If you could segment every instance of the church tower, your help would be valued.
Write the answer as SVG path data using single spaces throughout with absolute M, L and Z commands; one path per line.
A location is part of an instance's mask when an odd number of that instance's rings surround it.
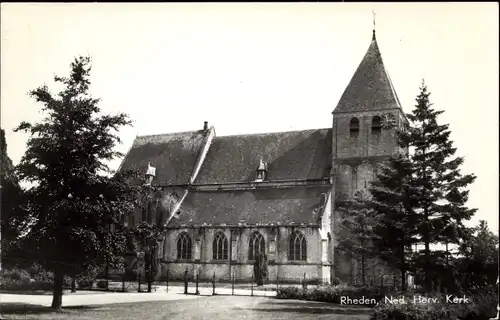
M 364 197 L 369 196 L 367 189 L 370 183 L 375 177 L 377 164 L 394 154 L 403 151 L 397 144 L 396 129 L 407 121 L 396 93 L 384 64 L 377 41 L 374 29 L 371 42 L 362 60 L 332 113 L 333 117 L 332 166 L 332 176 L 334 183 L 332 190 L 332 226 L 336 239 L 342 236 L 335 225 L 339 217 L 335 209 L 339 203 L 353 197 Z M 351 261 L 343 261 L 336 256 L 333 246 L 333 260 L 332 277 L 336 276 L 345 280 L 352 279 L 356 268 Z
M 373 30 L 372 40 L 366 53 L 350 81 L 333 112 L 333 136 L 332 157 L 333 165 L 336 169 L 336 199 L 342 199 L 353 196 L 355 192 L 365 189 L 369 181 L 373 180 L 376 164 L 396 153 L 401 151 L 397 144 L 396 129 L 406 121 L 401 105 L 383 61 L 376 39 L 375 30 Z

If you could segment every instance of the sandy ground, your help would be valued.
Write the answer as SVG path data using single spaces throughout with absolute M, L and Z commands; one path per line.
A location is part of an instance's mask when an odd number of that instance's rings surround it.
M 126 292 L 107 292 L 85 291 L 77 291 L 77 293 L 65 293 L 63 296 L 63 306 L 73 306 L 96 305 L 119 303 L 139 302 L 146 301 L 169 301 L 189 299 L 195 299 L 199 297 L 195 295 L 195 288 L 188 288 L 188 295 L 183 294 L 185 288 L 181 287 L 169 287 L 168 293 L 165 286 L 157 286 L 155 292 L 148 293 Z M 13 294 L 0 293 L 0 303 L 20 303 L 33 304 L 45 306 L 50 306 L 52 301 L 52 295 L 47 294 L 43 295 Z M 262 296 L 271 297 L 277 294 L 272 291 L 262 291 L 254 290 L 254 296 Z M 223 295 L 232 295 L 232 289 L 228 288 L 216 288 L 216 294 Z M 212 288 L 199 287 L 200 296 L 212 296 Z M 234 295 L 251 296 L 251 290 L 241 289 L 234 289 Z

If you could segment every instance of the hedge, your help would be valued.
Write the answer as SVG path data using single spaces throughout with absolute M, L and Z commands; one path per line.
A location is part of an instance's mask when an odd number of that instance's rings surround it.
M 465 303 L 450 303 L 454 296 L 447 300 L 445 294 L 422 294 L 421 297 L 435 298 L 437 302 L 425 303 L 415 303 L 414 298 L 420 294 L 403 294 L 406 304 L 395 304 L 385 301 L 381 301 L 374 309 L 374 313 L 371 319 L 376 320 L 459 320 L 487 320 L 496 316 L 497 297 L 496 293 L 491 290 L 485 288 L 483 292 L 467 294 L 465 296 L 469 301 Z
M 43 269 L 42 267 L 34 266 L 27 269 L 21 269 L 17 268 L 11 269 L 5 269 L 0 272 L 0 290 L 15 291 L 38 291 L 36 290 L 48 291 L 52 290 L 54 285 L 53 277 L 53 273 Z M 71 279 L 65 277 L 63 285 L 66 288 L 71 287 Z
M 277 289 L 277 298 L 282 299 L 298 299 L 303 300 L 327 302 L 340 304 L 342 301 L 342 297 L 348 297 L 351 299 L 374 299 L 378 301 L 383 297 L 384 293 L 379 287 L 354 287 L 343 284 L 341 285 L 323 285 L 305 288 L 303 287 L 298 287 L 294 286 L 286 287 L 284 286 Z M 375 305 L 375 303 L 372 304 L 368 303 L 368 305 Z
M 495 287 L 483 288 L 479 291 L 466 294 L 468 301 L 464 303 L 451 303 L 446 298 L 446 294 L 434 293 L 428 294 L 412 293 L 384 292 L 378 287 L 354 287 L 346 285 L 324 285 L 306 288 L 296 286 L 280 287 L 277 292 L 277 299 L 294 299 L 335 303 L 342 304 L 342 297 L 348 297 L 354 301 L 354 299 L 365 299 L 362 305 L 375 307 L 371 320 L 487 320 L 496 316 L 497 298 L 497 292 Z M 419 303 L 418 297 L 435 299 L 425 303 Z M 391 302 L 392 298 L 405 302 L 403 304 Z M 449 298 L 453 300 L 454 295 Z

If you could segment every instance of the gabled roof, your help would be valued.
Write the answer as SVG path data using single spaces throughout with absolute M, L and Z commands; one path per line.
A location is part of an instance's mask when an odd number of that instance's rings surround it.
M 338 113 L 367 111 L 398 108 L 401 109 L 400 103 L 382 59 L 375 35 L 375 31 L 373 31 L 373 36 L 369 47 L 364 57 L 350 81 L 333 112 Z
M 331 157 L 332 135 L 331 129 L 317 129 L 311 130 L 228 136 L 215 137 L 211 145 L 194 184 L 209 184 L 251 182 L 255 180 L 256 173 L 261 157 L 268 165 L 267 181 L 319 179 L 328 177 L 331 165 Z
M 198 191 L 190 192 L 182 203 L 180 209 L 180 215 L 169 222 L 168 228 L 194 227 L 251 226 L 319 226 L 324 209 L 330 187 L 303 187 L 224 191 Z
M 153 185 L 183 185 L 188 183 L 199 155 L 205 142 L 206 135 L 206 131 L 190 131 L 185 132 L 155 135 L 141 136 L 137 137 L 121 165 L 120 170 L 130 170 L 137 169 L 143 171 L 145 175 L 149 163 L 156 168 L 155 176 L 152 182 Z

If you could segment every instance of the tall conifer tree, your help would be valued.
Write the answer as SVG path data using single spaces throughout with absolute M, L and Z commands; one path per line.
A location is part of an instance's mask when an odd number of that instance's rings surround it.
M 339 203 L 338 210 L 340 214 L 339 227 L 342 235 L 337 245 L 338 252 L 350 257 L 359 258 L 361 265 L 361 279 L 362 285 L 366 285 L 366 263 L 368 259 L 373 257 L 373 244 L 372 240 L 373 236 L 374 217 L 372 209 L 366 206 L 366 202 L 370 194 L 359 190 L 352 199 L 345 200 Z
M 410 261 L 408 261 L 407 249 L 416 242 L 416 231 L 415 215 L 413 209 L 415 199 L 412 198 L 412 176 L 413 170 L 410 160 L 404 155 L 398 155 L 379 165 L 377 172 L 377 179 L 371 183 L 370 190 L 372 196 L 368 203 L 375 213 L 376 224 L 373 230 L 374 235 L 373 240 L 374 246 L 383 260 L 401 271 L 402 291 L 406 290 L 406 276 L 408 271 L 410 271 Z
M 471 209 L 466 206 L 469 192 L 466 188 L 477 179 L 473 174 L 462 175 L 460 168 L 464 161 L 463 157 L 455 156 L 456 150 L 450 137 L 451 132 L 447 124 L 442 125 L 438 124 L 438 118 L 444 111 L 435 110 L 429 99 L 430 95 L 424 82 L 416 99 L 417 104 L 411 114 L 407 115 L 411 125 L 409 130 L 402 131 L 400 137 L 402 143 L 410 148 L 410 159 L 414 171 L 412 181 L 414 192 L 413 212 L 418 213 L 418 222 L 417 226 L 421 241 L 424 245 L 424 253 L 417 262 L 417 267 L 424 270 L 426 290 L 430 290 L 433 276 L 431 271 L 433 258 L 430 245 L 448 243 L 458 244 L 465 230 L 463 221 L 470 219 L 477 209 Z
M 422 83 L 415 108 L 407 117 L 410 123 L 408 127 L 398 131 L 399 144 L 410 151 L 407 158 L 401 156 L 393 157 L 386 168 L 379 171 L 378 181 L 373 184 L 372 191 L 374 198 L 374 204 L 380 215 L 381 224 L 377 229 L 378 238 L 382 241 L 390 232 L 393 238 L 400 234 L 400 240 L 393 239 L 390 247 L 399 241 L 401 252 L 398 256 L 404 256 L 403 248 L 416 241 L 424 245 L 424 253 L 417 255 L 414 262 L 418 272 L 423 270 L 426 290 L 431 290 L 433 277 L 432 268 L 435 258 L 430 248 L 432 244 L 459 243 L 466 230 L 462 221 L 470 219 L 476 210 L 466 207 L 469 192 L 466 187 L 475 181 L 474 174 L 463 175 L 460 171 L 464 158 L 455 156 L 456 151 L 451 140 L 449 126 L 438 124 L 438 116 L 444 112 L 435 110 L 432 106 L 426 86 Z

